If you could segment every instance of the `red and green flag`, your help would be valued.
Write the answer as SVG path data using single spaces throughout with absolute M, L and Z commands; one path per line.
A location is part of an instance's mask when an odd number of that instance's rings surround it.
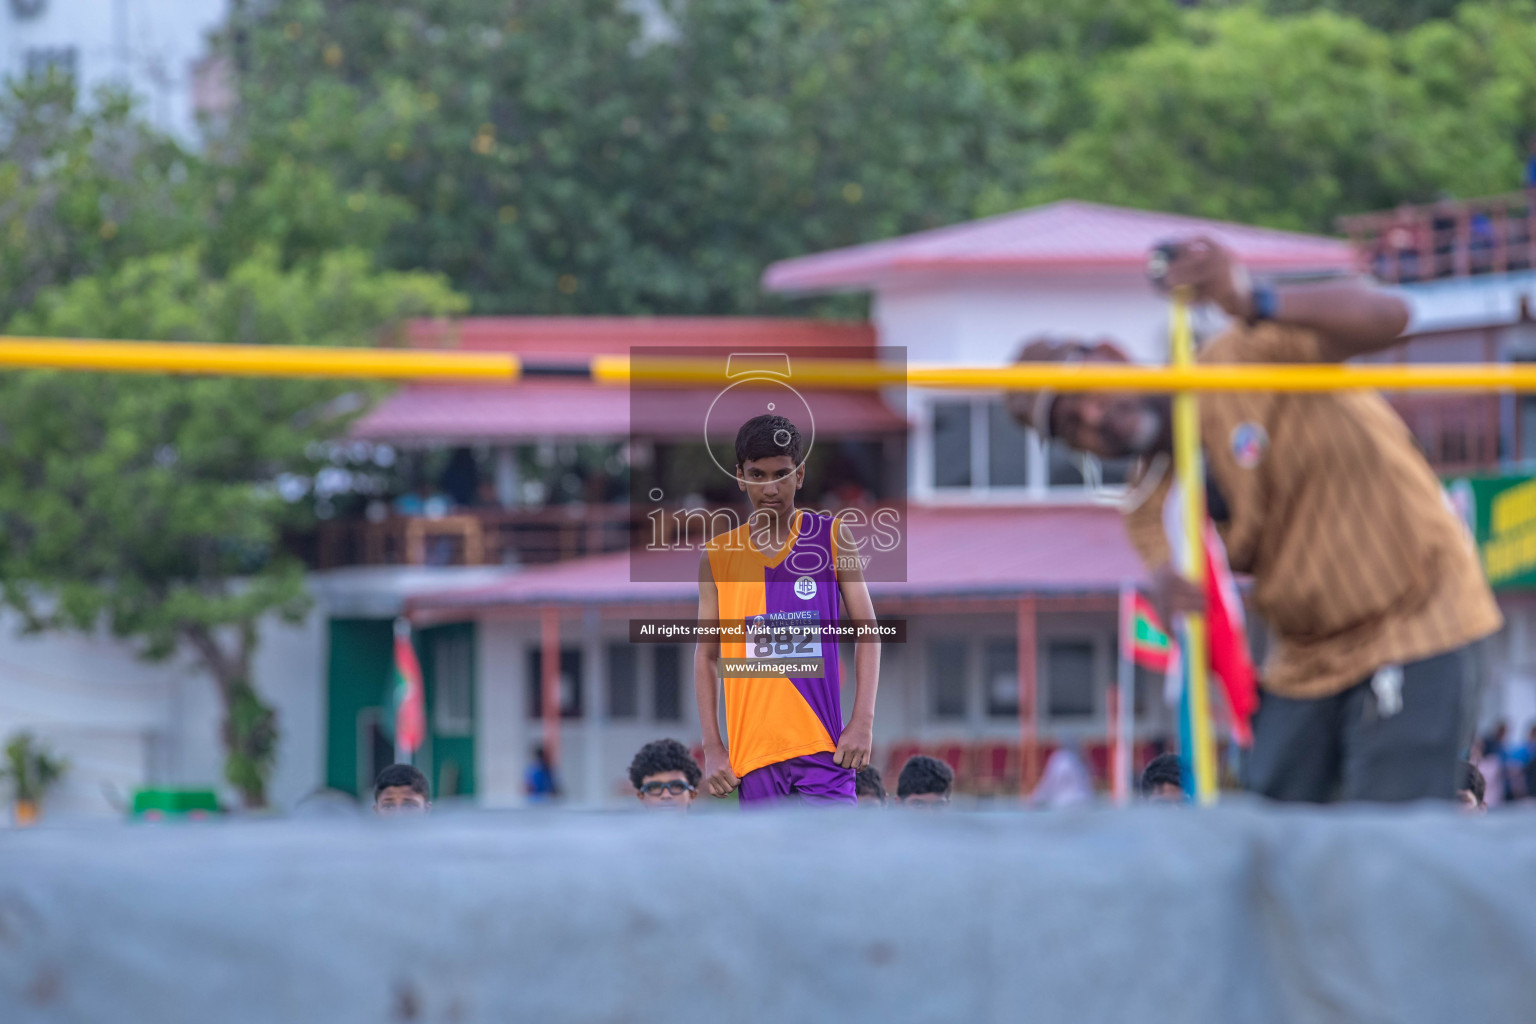
M 1149 601 L 1139 593 L 1132 593 L 1129 610 L 1130 620 L 1127 632 L 1130 642 L 1131 662 L 1150 671 L 1167 672 L 1174 656 L 1175 646 Z
M 406 761 L 423 744 L 425 731 L 424 685 L 421 669 L 411 638 L 409 622 L 402 618 L 396 620 L 394 632 L 394 683 L 392 691 L 395 741 L 398 761 Z

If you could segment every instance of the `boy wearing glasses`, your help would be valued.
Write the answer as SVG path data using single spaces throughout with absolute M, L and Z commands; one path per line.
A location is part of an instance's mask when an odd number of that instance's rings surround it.
M 662 739 L 645 744 L 635 756 L 629 768 L 629 777 L 636 790 L 636 794 L 642 805 L 649 810 L 664 810 L 687 811 L 697 793 L 697 785 L 702 775 L 701 769 L 683 745 L 674 739 Z

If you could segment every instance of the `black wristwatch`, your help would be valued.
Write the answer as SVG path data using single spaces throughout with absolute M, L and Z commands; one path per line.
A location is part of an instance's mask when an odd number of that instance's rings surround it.
M 1262 321 L 1273 320 L 1276 315 L 1278 307 L 1278 297 L 1276 291 L 1271 287 L 1263 285 L 1255 285 L 1251 292 L 1251 312 L 1247 319 L 1249 326 L 1253 326 Z

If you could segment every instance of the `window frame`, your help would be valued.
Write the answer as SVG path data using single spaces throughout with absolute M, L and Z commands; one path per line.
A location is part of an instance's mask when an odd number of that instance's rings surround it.
M 1041 719 L 1052 724 L 1079 725 L 1100 721 L 1107 712 L 1106 702 L 1101 699 L 1100 689 L 1094 681 L 1103 675 L 1109 655 L 1108 639 L 1102 635 L 1080 630 L 1065 630 L 1040 636 L 1037 647 L 1037 679 L 1041 684 L 1037 700 L 1043 712 Z M 1048 671 L 1050 664 L 1050 649 L 1052 644 L 1087 645 L 1090 657 L 1088 690 L 1091 706 L 1086 714 L 1059 714 L 1053 708 L 1052 702 L 1055 688 L 1054 674 Z
M 1050 484 L 1049 445 L 1033 427 L 1027 428 L 1026 484 L 991 485 L 991 437 L 989 415 L 992 404 L 1001 400 L 1001 394 L 993 392 L 960 392 L 925 399 L 919 419 L 921 456 L 918 478 L 926 495 L 940 502 L 1016 502 L 1020 501 L 1095 502 L 1098 495 L 1118 497 L 1125 492 L 1125 484 L 1102 485 L 1096 490 L 1083 484 Z M 938 485 L 937 480 L 937 407 L 940 403 L 952 405 L 967 404 L 970 408 L 969 427 L 970 483 L 963 485 Z M 1081 455 L 1082 459 L 1098 467 L 1096 475 L 1102 480 L 1102 461 L 1091 455 Z

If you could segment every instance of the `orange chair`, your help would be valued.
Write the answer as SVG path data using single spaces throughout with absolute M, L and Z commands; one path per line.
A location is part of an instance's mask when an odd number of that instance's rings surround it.
M 923 752 L 921 745 L 911 741 L 903 741 L 892 746 L 887 762 L 888 768 L 883 778 L 889 791 L 894 792 L 895 782 L 902 768 L 910 757 Z
M 1084 752 L 1093 782 L 1096 789 L 1102 789 L 1107 786 L 1110 775 L 1110 764 L 1111 754 L 1109 746 L 1102 741 L 1085 745 Z
M 975 792 L 982 795 L 996 795 L 1002 793 L 1016 793 L 1019 785 L 1020 749 L 1017 744 L 1004 742 L 991 742 L 976 745 L 971 750 L 971 767 L 969 772 Z

